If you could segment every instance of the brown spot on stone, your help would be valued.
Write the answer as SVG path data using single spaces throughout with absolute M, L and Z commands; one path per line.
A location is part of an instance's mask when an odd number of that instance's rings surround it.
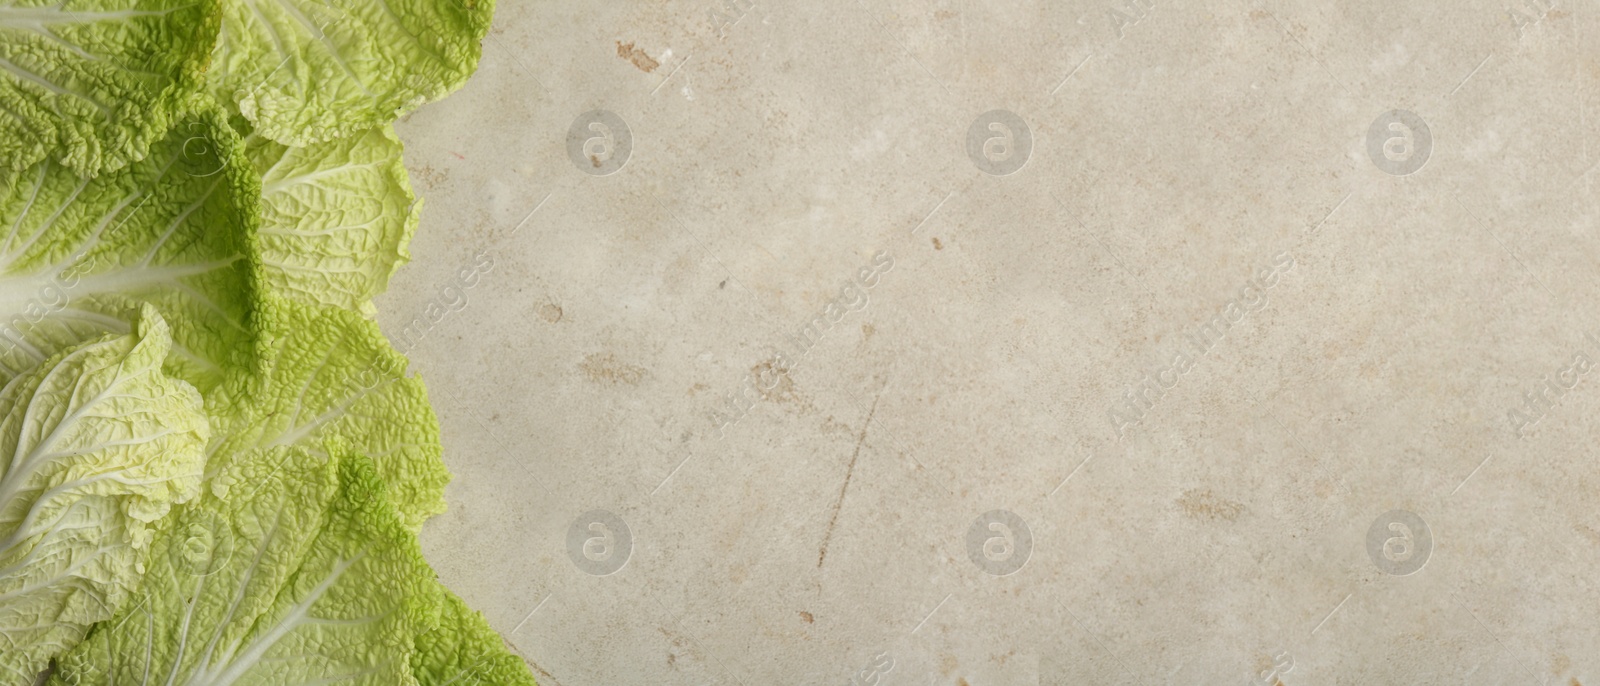
M 1269 18 L 1271 14 L 1263 10 L 1257 9 L 1251 11 L 1249 15 L 1252 19 L 1257 19 L 1257 20 Z
M 591 162 L 594 168 L 599 168 L 602 164 L 596 155 L 590 155 Z
M 647 373 L 645 369 L 636 365 L 621 363 L 612 353 L 594 353 L 587 356 L 579 366 L 591 381 L 618 384 L 637 385 Z
M 719 289 L 724 289 L 726 285 L 727 281 L 727 279 L 723 279 L 719 284 Z
M 1583 523 L 1574 524 L 1574 530 L 1585 537 L 1592 543 L 1600 545 L 1600 533 L 1593 528 Z
M 969 682 L 963 677 L 959 678 L 958 677 L 957 686 L 970 686 Z
M 553 323 L 559 322 L 563 315 L 563 309 L 552 303 L 548 303 L 541 306 L 538 312 L 539 316 L 548 322 Z
M 693 395 L 701 391 L 708 390 L 710 387 L 706 384 L 701 382 L 697 382 L 689 388 L 687 395 Z
M 1245 506 L 1241 503 L 1221 498 L 1208 490 L 1192 489 L 1185 492 L 1176 502 L 1190 517 L 1234 521 L 1244 512 Z
M 943 246 L 939 239 L 936 237 L 932 237 L 932 244 L 936 250 L 942 250 Z
M 810 613 L 806 611 L 799 611 L 799 616 L 805 623 L 809 624 L 814 623 L 814 616 Z
M 660 63 L 646 54 L 642 49 L 636 48 L 633 42 L 625 43 L 616 41 L 618 57 L 629 60 L 634 66 L 647 73 L 654 71 Z
M 954 18 L 958 16 L 956 12 L 949 10 L 939 10 L 934 13 L 934 18 L 942 21 Z
M 1271 654 L 1260 654 L 1256 663 L 1256 674 L 1266 673 L 1274 670 L 1275 664 Z M 1253 684 L 1256 679 L 1251 679 Z
M 449 177 L 448 169 L 441 171 L 427 165 L 407 167 L 411 176 L 421 182 L 423 186 L 430 189 L 443 184 Z
M 687 653 L 693 650 L 686 637 L 679 635 L 675 632 L 663 627 L 658 627 L 658 631 L 669 640 L 673 647 L 686 650 Z
M 761 362 L 751 368 L 751 377 L 755 382 L 755 387 L 765 400 L 781 402 L 798 400 L 793 381 L 784 368 L 777 367 L 774 359 Z
M 862 326 L 863 340 L 869 340 L 876 333 L 875 327 L 869 323 L 864 323 Z
M 802 393 L 788 372 L 787 368 L 781 365 L 781 353 L 751 367 L 749 374 L 744 381 L 746 391 L 752 390 L 759 394 L 761 400 L 785 406 L 799 414 L 813 414 L 817 412 L 816 407 L 806 395 Z

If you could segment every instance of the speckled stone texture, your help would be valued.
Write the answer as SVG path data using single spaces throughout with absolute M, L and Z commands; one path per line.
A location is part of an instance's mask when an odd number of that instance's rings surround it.
M 411 262 L 379 301 L 379 321 L 427 382 L 443 426 L 451 509 L 423 530 L 424 548 L 445 582 L 486 615 L 547 686 L 1255 684 L 1600 684 L 1600 460 L 1600 305 L 1600 6 L 1591 1 L 985 2 L 870 0 L 584 3 L 501 2 L 479 72 L 458 95 L 420 110 L 399 125 L 413 182 L 426 203 Z

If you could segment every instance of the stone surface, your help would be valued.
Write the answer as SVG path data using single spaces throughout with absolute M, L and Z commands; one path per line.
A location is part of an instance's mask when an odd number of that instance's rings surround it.
M 379 322 L 412 358 L 441 414 L 452 510 L 427 524 L 422 541 L 443 580 L 488 616 L 546 685 L 865 684 L 1600 684 L 1600 507 L 1596 507 L 1600 345 L 1600 7 L 1591 2 L 1032 2 L 891 1 L 596 3 L 502 1 L 477 76 L 458 94 L 422 109 L 398 126 L 425 215 L 408 264 L 379 302 Z

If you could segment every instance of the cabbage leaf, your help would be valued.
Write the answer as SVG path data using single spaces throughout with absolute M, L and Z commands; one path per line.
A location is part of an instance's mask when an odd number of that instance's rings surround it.
M 0 546 L 0 637 L 8 648 L 0 652 L 0 684 L 31 684 L 48 659 L 80 640 L 92 624 L 109 618 L 136 593 L 155 526 L 175 504 L 191 501 L 200 491 L 203 448 L 210 434 L 196 389 L 163 375 L 161 368 L 171 343 L 169 326 L 147 305 L 139 311 L 131 334 L 107 336 L 60 352 L 26 374 L 13 378 L 0 392 Z

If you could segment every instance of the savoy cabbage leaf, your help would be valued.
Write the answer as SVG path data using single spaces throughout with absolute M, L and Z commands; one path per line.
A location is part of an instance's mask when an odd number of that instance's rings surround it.
M 353 686 L 408 686 L 416 684 L 410 666 L 415 634 L 436 622 L 431 574 L 412 535 L 397 518 L 369 461 L 329 441 L 317 454 L 296 445 L 252 451 L 230 462 L 231 479 L 250 486 L 223 499 L 206 495 L 178 511 L 152 546 L 149 575 L 139 602 L 113 620 L 99 625 L 85 641 L 61 658 L 50 685 L 273 686 L 285 684 L 337 684 Z
M 195 389 L 160 372 L 171 343 L 168 325 L 147 305 L 136 315 L 132 334 L 107 337 L 65 350 L 23 375 L 11 379 L 0 392 L 0 578 L 0 637 L 8 648 L 0 651 L 0 684 L 30 684 L 49 658 L 78 642 L 93 623 L 104 620 L 126 604 L 139 583 L 154 526 L 177 503 L 189 501 L 201 490 L 202 450 L 210 434 Z
M 208 450 L 212 490 L 223 496 L 236 486 L 227 469 L 232 460 L 251 451 L 297 446 L 320 455 L 324 439 L 335 437 L 347 442 L 352 450 L 371 459 L 389 490 L 387 495 L 408 526 L 416 530 L 426 518 L 444 511 L 443 490 L 450 477 L 443 464 L 438 425 L 421 379 L 406 375 L 407 359 L 390 346 L 375 323 L 357 313 L 339 308 L 309 305 L 263 293 L 257 314 L 261 337 L 259 374 L 239 374 L 206 398 L 207 410 L 219 428 Z
M 393 120 L 461 86 L 477 67 L 493 0 L 0 0 L 0 256 L 0 686 L 344 684 L 361 685 L 533 684 L 526 666 L 477 613 L 440 585 L 421 557 L 416 535 L 425 519 L 444 510 L 445 470 L 437 423 L 423 386 L 371 319 L 374 298 L 405 261 L 421 205 L 411 190 Z
M 258 241 L 264 282 L 274 291 L 293 299 L 369 312 L 371 298 L 383 291 L 395 270 L 411 258 L 406 248 L 415 230 L 422 204 L 414 195 L 402 159 L 403 146 L 387 124 L 335 140 L 298 147 L 285 146 L 254 133 L 245 138 L 245 149 L 262 183 L 261 222 Z
M 462 85 L 476 68 L 492 12 L 493 0 L 223 0 L 224 19 L 210 74 L 211 87 L 222 101 L 234 106 L 263 136 L 287 145 L 306 145 L 349 135 L 390 122 L 427 101 L 437 100 Z
M 418 636 L 413 661 L 415 675 L 420 686 L 536 686 L 524 660 L 508 652 L 504 641 L 489 625 L 481 614 L 472 610 L 458 595 L 440 586 L 437 596 L 441 604 L 438 625 Z
M 0 156 L 11 170 L 19 170 L 49 158 L 86 177 L 119 169 L 144 157 L 150 146 L 172 126 L 204 85 L 204 72 L 222 16 L 219 0 L 17 0 L 0 5 Z
M 20 172 L 0 172 L 0 382 L 10 378 L 64 348 L 102 334 L 126 332 L 131 327 L 125 316 L 143 302 L 155 303 L 172 326 L 174 343 L 168 371 L 206 391 L 221 380 L 224 370 L 250 365 L 253 340 L 248 323 L 254 284 L 254 257 L 248 246 L 257 223 L 259 183 L 240 153 L 237 137 L 215 108 L 183 119 L 143 160 L 119 171 L 85 179 L 50 159 Z

